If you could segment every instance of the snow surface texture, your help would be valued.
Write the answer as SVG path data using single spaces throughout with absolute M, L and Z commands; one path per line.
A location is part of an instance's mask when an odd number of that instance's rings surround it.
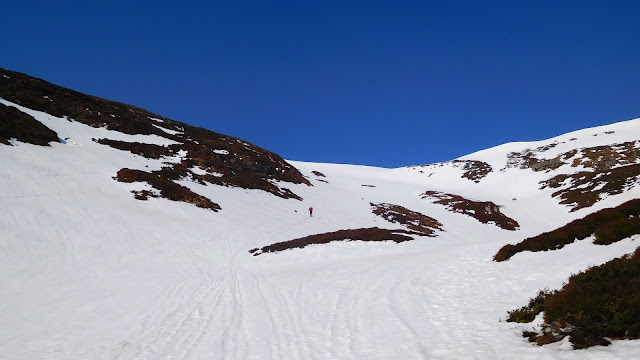
M 541 142 L 507 144 L 462 158 L 487 162 L 495 169 L 478 183 L 461 177 L 461 170 L 452 163 L 397 169 L 387 169 L 359 166 L 292 162 L 315 186 L 286 184 L 305 200 L 283 199 L 262 191 L 197 184 L 186 178 L 179 183 L 219 203 L 223 210 L 218 213 L 165 199 L 135 200 L 130 192 L 146 185 L 115 182 L 112 178 L 120 168 L 156 169 L 167 159 L 151 160 L 92 142 L 91 138 L 110 138 L 166 145 L 165 139 L 154 136 L 127 135 L 20 108 L 58 133 L 65 141 L 48 147 L 12 142 L 13 146 L 0 146 L 0 357 L 8 359 L 636 359 L 640 351 L 640 341 L 616 341 L 612 346 L 573 351 L 567 341 L 542 347 L 529 344 L 520 331 L 532 326 L 504 322 L 507 311 L 523 306 L 541 288 L 559 289 L 569 275 L 633 251 L 640 243 L 633 237 L 608 246 L 595 246 L 587 238 L 556 251 L 517 254 L 508 262 L 498 263 L 491 260 L 500 247 L 558 227 L 599 209 L 615 206 L 639 196 L 637 188 L 603 199 L 590 208 L 571 212 L 537 184 L 550 175 L 525 169 L 505 168 L 507 153 L 532 148 L 566 138 L 567 142 L 550 150 L 558 154 L 568 149 L 640 140 L 640 119 L 586 130 Z M 336 242 L 254 257 L 247 250 L 312 234 L 366 227 L 399 228 L 372 213 L 370 203 L 393 203 L 437 219 L 444 229 L 434 237 L 421 237 L 409 242 Z M 520 230 L 508 231 L 450 211 L 419 196 L 429 189 L 499 204 L 503 213 L 519 222 Z M 314 207 L 314 217 L 308 216 L 307 207 Z M 321 180 L 313 171 L 326 175 Z

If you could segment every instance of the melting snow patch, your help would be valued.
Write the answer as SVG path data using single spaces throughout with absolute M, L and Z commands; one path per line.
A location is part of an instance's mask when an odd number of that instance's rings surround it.
M 228 155 L 229 153 L 230 152 L 226 150 L 214 149 L 213 152 L 217 154 Z
M 149 119 L 157 122 L 164 122 L 164 120 L 157 118 L 149 117 Z
M 174 130 L 167 129 L 163 127 L 153 124 L 151 124 L 155 127 L 169 134 L 175 135 L 179 134 L 183 134 L 182 132 Z
M 203 169 L 198 166 L 194 166 L 190 168 L 190 170 L 191 172 L 197 175 L 207 175 L 208 173 L 207 171 Z

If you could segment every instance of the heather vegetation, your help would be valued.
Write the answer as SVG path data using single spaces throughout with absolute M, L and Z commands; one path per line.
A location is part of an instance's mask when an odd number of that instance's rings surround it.
M 458 195 L 451 194 L 435 191 L 427 191 L 421 195 L 421 199 L 436 199 L 433 203 L 443 205 L 450 211 L 467 215 L 472 217 L 484 224 L 493 224 L 503 229 L 512 231 L 519 229 L 519 223 L 515 220 L 503 214 L 500 210 L 501 207 L 490 201 L 476 201 L 468 199 Z
M 537 158 L 543 153 L 563 143 L 553 143 L 533 149 L 526 149 L 520 152 L 512 152 L 508 154 L 508 159 L 506 167 L 503 170 L 510 168 L 530 169 L 536 171 L 549 171 L 554 170 L 564 165 L 569 165 L 574 168 L 579 166 L 596 171 L 609 169 L 616 165 L 627 165 L 635 163 L 640 153 L 640 149 L 637 141 L 631 141 L 622 143 L 578 149 L 574 149 L 551 158 Z
M 104 139 L 94 139 L 94 141 L 98 143 L 103 145 L 107 145 L 120 150 L 125 150 L 137 155 L 143 156 L 143 157 L 151 159 L 158 159 L 163 156 L 170 156 L 172 152 L 169 147 L 162 146 L 153 144 L 146 144 L 138 142 L 128 142 L 102 138 Z
M 640 233 L 640 219 L 636 219 L 640 214 L 640 198 L 626 202 L 617 207 L 604 209 L 589 215 L 581 219 L 577 219 L 558 229 L 526 239 L 516 245 L 508 244 L 502 247 L 494 257 L 494 261 L 505 261 L 521 251 L 533 251 L 531 252 L 554 250 L 559 249 L 577 240 L 582 240 L 596 233 L 596 244 L 608 244 L 623 239 L 632 235 Z
M 529 322 L 539 313 L 544 311 L 544 323 L 540 332 L 525 332 L 524 336 L 540 345 L 558 341 L 567 336 L 576 349 L 609 344 L 611 339 L 640 339 L 640 248 L 632 254 L 615 259 L 572 276 L 562 289 L 557 291 L 542 291 L 524 307 L 510 312 L 508 321 Z
M 541 188 L 558 188 L 558 190 L 551 195 L 561 199 L 560 203 L 571 206 L 571 211 L 574 211 L 591 206 L 607 195 L 615 195 L 620 194 L 634 186 L 640 177 L 640 164 L 632 164 L 609 169 L 609 168 L 593 171 L 583 171 L 573 174 L 561 174 L 541 183 Z
M 50 129 L 40 122 L 31 116 L 11 106 L 7 106 L 0 103 L 0 143 L 7 145 L 11 145 L 9 140 L 14 139 L 23 142 L 43 146 L 49 146 L 49 142 L 60 142 L 56 132 Z
M 550 295 L 554 293 L 547 289 L 543 289 L 545 290 L 540 290 L 536 297 L 531 298 L 528 304 L 522 308 L 509 311 L 509 316 L 506 320 L 510 322 L 527 323 L 532 322 L 538 314 L 545 310 L 546 304 L 546 298 Z
M 307 236 L 287 241 L 275 243 L 261 248 L 255 248 L 249 251 L 255 256 L 269 252 L 277 252 L 289 249 L 299 248 L 303 248 L 311 244 L 324 244 L 336 241 L 351 241 L 355 240 L 366 241 L 393 241 L 398 243 L 415 239 L 412 235 L 424 235 L 423 233 L 399 229 L 397 230 L 383 229 L 376 227 L 368 228 L 343 230 Z
M 136 199 L 142 200 L 146 200 L 150 197 L 160 197 L 175 201 L 179 201 L 189 203 L 201 208 L 204 208 L 216 211 L 220 210 L 220 206 L 209 199 L 201 195 L 195 193 L 188 188 L 174 182 L 167 177 L 159 176 L 155 173 L 151 173 L 139 170 L 125 168 L 118 171 L 116 178 L 118 181 L 126 183 L 139 182 L 145 182 L 150 185 L 155 189 L 159 191 L 159 195 L 147 190 L 137 191 L 133 191 Z
M 478 183 L 490 173 L 493 171 L 492 167 L 487 163 L 482 161 L 472 160 L 453 160 L 452 162 L 455 167 L 462 166 L 463 173 L 462 177 L 475 182 Z
M 392 223 L 398 223 L 413 231 L 420 232 L 427 236 L 435 236 L 435 230 L 442 231 L 442 224 L 435 219 L 417 212 L 415 212 L 401 206 L 387 203 L 379 204 L 370 203 L 373 209 L 373 213 Z
M 636 234 L 640 234 L 640 219 L 634 216 L 627 218 L 622 218 L 610 221 L 597 229 L 594 233 L 595 237 L 594 244 L 607 245 L 621 240 Z
M 161 136 L 167 135 L 164 131 L 156 127 L 149 121 L 150 117 L 162 119 L 164 127 L 173 128 L 180 123 L 157 115 L 137 107 L 116 102 L 85 94 L 59 86 L 50 83 L 21 73 L 10 71 L 0 68 L 0 97 L 22 106 L 58 117 L 65 117 L 72 121 L 75 121 L 95 127 L 101 127 L 129 134 L 153 134 Z
M 58 117 L 92 126 L 129 134 L 155 135 L 173 141 L 173 145 L 163 146 L 140 142 L 129 142 L 105 138 L 93 140 L 98 143 L 151 159 L 181 155 L 179 161 L 166 162 L 163 169 L 150 173 L 139 171 L 135 173 L 125 168 L 114 178 L 119 181 L 146 182 L 160 191 L 162 198 L 193 203 L 206 208 L 216 208 L 215 203 L 191 195 L 173 181 L 188 178 L 202 184 L 210 184 L 262 190 L 283 198 L 302 199 L 289 189 L 279 186 L 278 182 L 312 185 L 298 170 L 276 154 L 234 137 L 219 134 L 209 130 L 192 126 L 157 115 L 140 108 L 76 92 L 21 73 L 0 69 L 0 97 L 17 104 Z M 51 141 L 58 141 L 58 135 L 30 116 L 12 107 L 1 105 L 0 110 L 0 143 L 9 144 L 8 140 L 12 138 L 40 145 L 46 145 Z M 148 191 L 134 192 L 136 199 L 145 199 L 158 195 Z M 194 167 L 199 167 L 198 175 L 190 170 Z

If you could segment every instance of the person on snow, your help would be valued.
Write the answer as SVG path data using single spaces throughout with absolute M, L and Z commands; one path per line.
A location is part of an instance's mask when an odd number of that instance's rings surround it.
M 311 217 L 312 217 L 313 209 L 311 206 L 308 210 L 309 210 L 310 216 Z

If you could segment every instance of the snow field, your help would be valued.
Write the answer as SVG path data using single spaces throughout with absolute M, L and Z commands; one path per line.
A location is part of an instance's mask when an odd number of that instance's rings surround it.
M 0 147 L 0 285 L 0 347 L 6 359 L 606 359 L 634 359 L 640 351 L 640 341 L 619 341 L 610 346 L 573 351 L 566 342 L 542 347 L 532 345 L 519 335 L 524 326 L 505 322 L 506 312 L 523 305 L 542 288 L 559 288 L 571 274 L 634 250 L 640 243 L 634 237 L 606 247 L 593 245 L 588 238 L 557 251 L 518 254 L 503 264 L 490 260 L 501 246 L 555 228 L 584 215 L 582 211 L 571 213 L 537 189 L 538 173 L 515 170 L 493 173 L 477 184 L 461 178 L 459 169 L 441 167 L 431 177 L 412 170 L 293 162 L 314 184 L 287 186 L 306 200 L 285 200 L 260 191 L 201 185 L 183 179 L 180 183 L 222 205 L 219 213 L 163 199 L 135 200 L 129 191 L 142 185 L 118 183 L 110 178 L 122 167 L 154 168 L 167 159 L 150 160 L 91 142 L 92 136 L 134 140 L 128 136 L 32 112 L 38 119 L 74 143 L 55 144 L 50 148 L 21 144 Z M 371 226 L 399 228 L 372 214 L 369 202 L 398 204 L 442 221 L 444 230 L 436 239 L 425 237 L 403 243 L 338 242 L 252 257 L 250 249 L 311 234 Z M 449 211 L 418 196 L 426 190 L 438 190 L 503 205 L 502 212 L 520 222 L 521 230 L 510 232 Z M 621 203 L 638 195 L 634 191 L 600 201 L 589 212 Z M 136 136 L 135 141 L 161 143 L 160 137 Z M 314 170 L 325 173 L 327 183 L 316 181 Z M 314 206 L 314 218 L 309 218 L 307 207 Z

